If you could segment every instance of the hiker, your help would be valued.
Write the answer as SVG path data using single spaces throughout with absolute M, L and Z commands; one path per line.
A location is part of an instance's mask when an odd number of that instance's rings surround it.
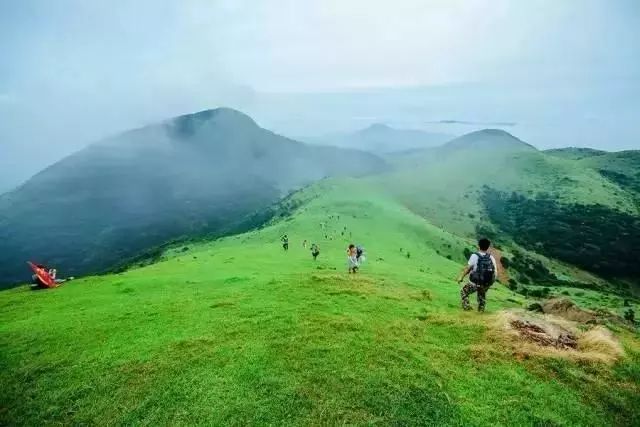
M 303 248 L 306 249 L 307 247 L 307 242 L 306 238 L 303 242 Z
M 315 262 L 316 259 L 319 254 L 320 253 L 318 245 L 315 243 L 314 242 L 311 246 L 311 253 Z
M 357 250 L 354 244 L 350 244 L 348 247 L 347 251 L 348 259 L 348 269 L 349 273 L 356 273 L 358 268 L 357 251 Z
M 281 237 L 281 240 L 284 251 L 288 251 L 289 242 L 288 237 L 286 234 Z
M 477 292 L 478 308 L 478 312 L 483 312 L 486 304 L 486 292 L 494 282 L 497 276 L 497 264 L 494 257 L 488 251 L 491 243 L 487 238 L 483 238 L 478 241 L 478 252 L 471 254 L 467 264 L 463 269 L 457 283 L 461 283 L 470 272 L 469 281 L 461 290 L 461 296 L 462 306 L 464 310 L 471 310 L 469 299 L 470 294 Z

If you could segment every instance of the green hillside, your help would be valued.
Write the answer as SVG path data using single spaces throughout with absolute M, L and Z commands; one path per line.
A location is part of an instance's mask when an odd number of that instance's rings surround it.
M 546 193 L 566 203 L 599 204 L 634 214 L 639 213 L 632 194 L 621 190 L 616 184 L 605 178 L 595 169 L 573 160 L 560 158 L 546 154 L 503 131 L 485 130 L 466 135 L 438 148 L 409 153 L 402 157 L 394 157 L 397 171 L 379 177 L 378 182 L 414 211 L 448 230 L 470 236 L 475 234 L 476 218 L 482 218 L 485 212 L 480 199 L 483 186 L 487 186 L 501 191 L 521 193 L 531 198 Z
M 610 324 L 626 355 L 612 365 L 588 358 L 527 354 L 522 343 L 512 343 L 497 325 L 503 309 L 519 308 L 530 302 L 497 283 L 489 293 L 488 312 L 483 315 L 459 310 L 459 285 L 454 282 L 466 248 L 473 249 L 471 242 L 431 224 L 379 188 L 380 181 L 369 179 L 325 180 L 295 195 L 289 203 L 299 206 L 291 217 L 283 218 L 262 229 L 208 243 L 178 245 L 155 264 L 119 274 L 79 279 L 52 291 L 30 292 L 25 286 L 0 292 L 0 425 L 81 424 L 212 425 L 335 425 L 339 424 L 436 425 L 639 425 L 637 399 L 640 394 L 640 343 L 637 333 L 617 323 Z M 594 302 L 618 315 L 627 308 L 622 297 L 570 290 L 573 298 L 583 303 Z M 368 259 L 357 276 L 346 274 L 345 247 L 351 241 L 365 245 Z M 320 244 L 321 254 L 316 263 L 302 246 L 303 239 Z M 281 249 L 278 238 L 286 232 L 292 241 L 288 254 Z M 538 156 L 523 150 L 511 156 Z M 464 222 L 455 218 L 448 230 Z
M 557 286 L 555 275 L 564 276 L 567 281 L 598 283 L 598 278 L 583 275 L 584 270 L 603 276 L 620 278 L 626 282 L 613 287 L 639 292 L 640 277 L 633 254 L 639 242 L 635 236 L 640 236 L 639 197 L 632 187 L 635 183 L 638 152 L 609 153 L 578 159 L 541 152 L 504 131 L 484 130 L 462 136 L 441 147 L 408 153 L 390 158 L 395 166 L 395 171 L 373 177 L 369 180 L 417 214 L 449 232 L 470 238 L 483 234 L 498 237 L 509 252 L 523 251 L 534 259 L 546 256 L 542 261 L 556 273 L 537 276 L 533 281 Z M 565 265 L 579 265 L 583 270 L 573 269 Z M 529 277 L 520 282 L 532 282 Z
M 568 159 L 579 160 L 585 158 L 589 158 L 595 156 L 599 156 L 606 153 L 605 151 L 590 148 L 580 147 L 568 147 L 566 148 L 562 148 L 545 150 L 545 153 L 553 156 Z
M 280 136 L 260 127 L 246 114 L 227 108 L 219 108 L 173 118 L 164 122 L 123 133 L 91 145 L 42 171 L 14 191 L 0 196 L 0 287 L 23 282 L 30 277 L 24 267 L 27 260 L 49 265 L 56 265 L 72 276 L 105 271 L 144 251 L 174 239 L 206 235 L 216 237 L 246 230 L 253 225 L 250 215 L 269 206 L 291 191 L 328 176 L 357 176 L 382 170 L 387 166 L 373 154 L 331 147 L 311 146 Z

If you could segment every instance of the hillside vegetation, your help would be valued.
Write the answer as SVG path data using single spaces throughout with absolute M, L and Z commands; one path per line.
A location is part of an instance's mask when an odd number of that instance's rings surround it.
M 624 347 L 626 357 L 612 365 L 589 359 L 524 355 L 495 326 L 501 310 L 523 307 L 525 299 L 498 284 L 489 293 L 488 314 L 464 313 L 459 310 L 459 285 L 453 281 L 463 259 L 462 248 L 473 249 L 472 242 L 435 227 L 364 180 L 326 180 L 295 195 L 289 202 L 298 207 L 293 214 L 262 229 L 212 242 L 174 247 L 158 263 L 116 275 L 82 278 L 52 291 L 32 292 L 23 287 L 2 292 L 0 303 L 0 424 L 170 424 L 245 425 L 249 424 L 520 425 L 632 425 L 640 423 L 636 400 L 640 392 L 640 343 L 636 333 L 621 327 L 614 328 Z M 359 275 L 346 275 L 345 247 L 351 241 L 365 245 L 368 258 Z M 303 239 L 320 244 L 321 254 L 316 263 L 302 246 Z M 286 232 L 292 241 L 288 252 L 283 252 L 278 239 Z M 617 311 L 623 308 L 622 298 L 611 300 Z

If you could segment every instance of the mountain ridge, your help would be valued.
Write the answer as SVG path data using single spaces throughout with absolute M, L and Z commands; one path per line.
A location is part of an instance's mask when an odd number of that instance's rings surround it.
M 408 150 L 433 147 L 444 143 L 455 137 L 452 135 L 432 132 L 416 129 L 410 129 L 396 128 L 384 123 L 373 123 L 367 127 L 353 132 L 348 132 L 332 134 L 313 138 L 301 138 L 310 142 L 368 151 L 378 155 L 393 154 Z
M 0 252 L 11 254 L 0 261 L 0 281 L 16 283 L 29 277 L 23 263 L 30 259 L 47 264 L 57 265 L 74 275 L 100 271 L 144 250 L 183 235 L 227 233 L 244 226 L 245 217 L 276 202 L 290 191 L 329 176 L 357 176 L 385 169 L 387 163 L 372 154 L 332 147 L 316 147 L 282 137 L 257 125 L 249 116 L 235 110 L 224 108 L 184 115 L 123 133 L 93 144 L 59 161 L 35 175 L 18 188 L 0 197 Z

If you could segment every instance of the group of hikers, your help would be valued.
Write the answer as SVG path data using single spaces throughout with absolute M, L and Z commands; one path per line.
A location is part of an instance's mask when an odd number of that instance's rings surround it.
M 349 244 L 347 251 L 347 258 L 348 272 L 355 274 L 358 270 L 362 262 L 365 262 L 364 249 L 361 245 Z M 316 243 L 312 243 L 310 247 L 311 254 L 315 262 L 320 253 L 319 247 Z M 289 250 L 289 240 L 288 235 L 284 234 L 281 238 L 282 247 L 285 252 Z M 302 244 L 303 248 L 306 249 L 309 242 L 305 239 Z
M 468 280 L 461 289 L 460 293 L 463 310 L 471 310 L 469 299 L 470 294 L 476 293 L 478 304 L 477 309 L 481 312 L 485 310 L 486 304 L 486 293 L 496 280 L 498 272 L 498 266 L 494 257 L 489 251 L 491 243 L 488 239 L 483 238 L 478 241 L 478 250 L 471 254 L 460 274 L 457 281 L 461 284 L 468 275 Z M 53 287 L 67 280 L 57 278 L 57 270 L 40 264 L 29 263 L 34 271 L 33 284 L 39 288 Z M 365 260 L 365 252 L 362 246 L 351 243 L 346 249 L 348 273 L 353 274 L 357 273 L 361 265 Z M 316 243 L 312 243 L 309 247 L 312 256 L 315 262 L 320 254 L 320 248 Z M 289 250 L 289 239 L 286 234 L 281 237 L 282 246 L 285 252 Z M 302 243 L 304 249 L 307 249 L 308 243 L 306 239 Z
M 477 295 L 478 306 L 477 308 L 479 312 L 484 312 L 486 305 L 486 295 L 488 290 L 496 280 L 498 272 L 498 266 L 494 257 L 489 251 L 491 244 L 489 239 L 483 238 L 478 241 L 477 251 L 471 254 L 466 264 L 459 275 L 457 282 L 462 283 L 468 275 L 469 277 L 467 282 L 462 288 L 460 292 L 462 307 L 465 310 L 472 310 L 469 300 L 469 296 L 475 292 Z M 347 265 L 349 274 L 356 274 L 360 267 L 361 263 L 365 261 L 364 250 L 362 246 L 351 243 L 347 249 Z M 312 243 L 310 248 L 313 259 L 316 260 L 321 251 L 316 243 Z M 286 252 L 289 248 L 289 239 L 286 234 L 281 237 L 282 247 Z M 308 248 L 306 238 L 302 244 L 304 249 Z

